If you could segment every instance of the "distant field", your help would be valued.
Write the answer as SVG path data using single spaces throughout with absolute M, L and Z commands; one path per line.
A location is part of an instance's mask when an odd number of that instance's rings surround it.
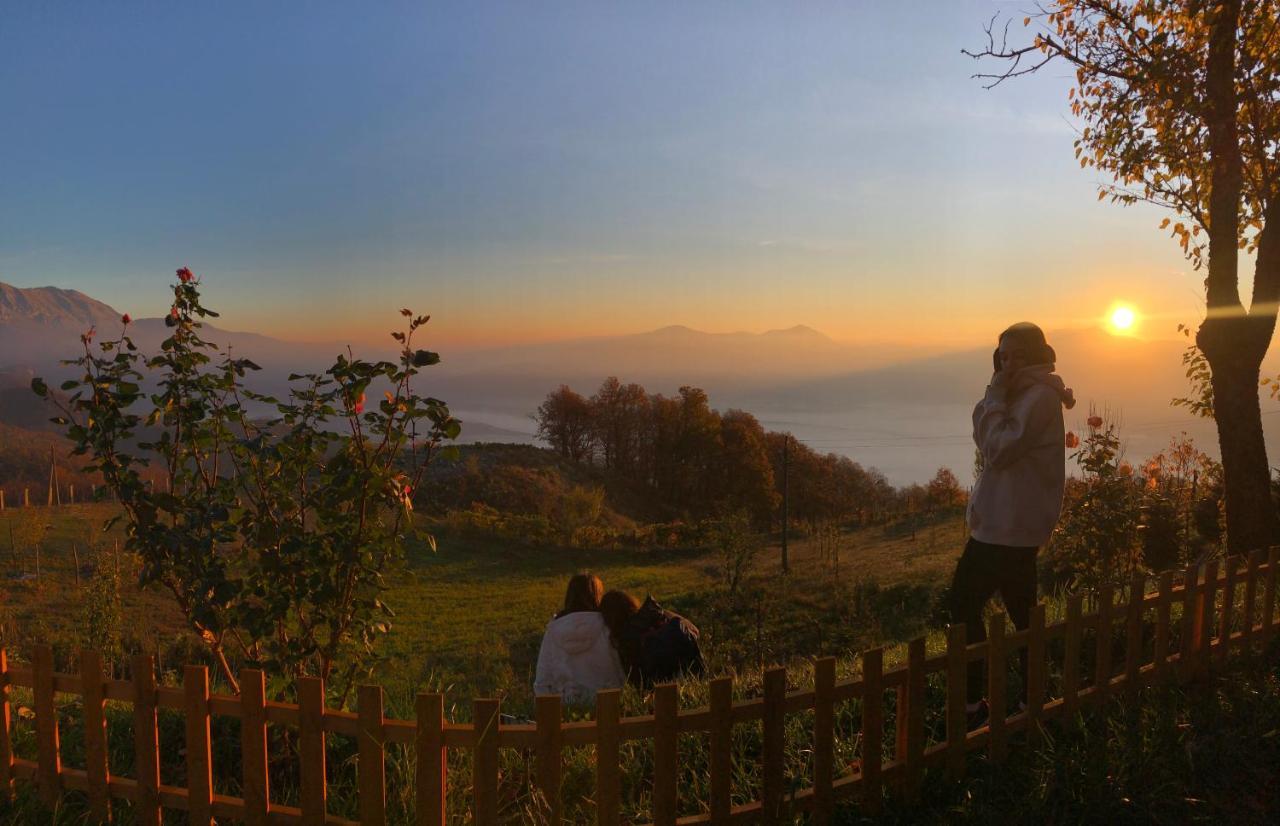
M 792 575 L 781 578 L 777 544 L 762 553 L 749 584 L 754 597 L 734 613 L 723 610 L 715 554 L 707 551 L 625 551 L 530 547 L 504 541 L 438 533 L 439 552 L 414 548 L 408 576 L 395 583 L 386 600 L 398 614 L 375 677 L 394 692 L 410 692 L 426 686 L 446 688 L 452 697 L 501 694 L 513 709 L 530 704 L 532 673 L 543 628 L 561 602 L 567 577 L 580 570 L 593 570 L 611 588 L 622 588 L 642 597 L 646 592 L 693 619 L 707 637 L 707 652 L 715 668 L 748 667 L 755 658 L 773 661 L 844 652 L 879 641 L 896 641 L 921 632 L 938 588 L 944 585 L 962 545 L 963 526 L 958 517 L 916 529 L 875 527 L 843 535 L 838 578 L 831 564 L 819 558 L 814 540 L 794 540 L 790 547 Z M 9 643 L 37 638 L 70 641 L 77 637 L 82 593 L 76 583 L 73 546 L 79 554 L 85 582 L 94 563 L 112 564 L 112 538 L 92 532 L 111 513 L 108 505 L 83 505 L 36 510 L 50 527 L 41 554 L 41 581 L 34 581 L 34 554 L 10 552 L 7 529 L 25 517 L 20 509 L 0 513 L 0 630 Z M 180 616 L 163 591 L 134 587 L 129 559 L 123 557 L 125 626 L 140 647 L 163 651 L 186 633 Z

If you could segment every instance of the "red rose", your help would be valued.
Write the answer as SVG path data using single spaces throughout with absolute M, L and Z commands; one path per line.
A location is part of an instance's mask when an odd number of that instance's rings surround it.
M 194 275 L 188 267 L 183 267 L 176 271 L 177 276 L 183 284 L 187 283 L 194 279 Z
M 126 325 L 130 324 L 132 320 L 130 314 L 126 313 L 121 317 L 122 324 Z
M 366 397 L 363 392 L 354 405 L 354 412 L 358 414 L 363 413 Z
M 178 319 L 179 317 L 179 312 L 177 306 L 172 306 L 169 314 L 171 318 Z
M 1096 415 L 1088 417 L 1087 422 L 1088 426 L 1095 429 L 1100 428 L 1103 424 L 1103 419 L 1099 416 Z
M 1068 431 L 1065 436 L 1065 445 L 1067 449 L 1074 449 L 1078 447 L 1080 443 L 1078 436 L 1074 432 Z

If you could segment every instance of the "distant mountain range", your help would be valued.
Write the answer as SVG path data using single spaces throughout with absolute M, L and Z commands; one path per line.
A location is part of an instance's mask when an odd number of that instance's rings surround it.
M 972 461 L 968 413 L 989 379 L 993 345 L 948 351 L 891 344 L 845 345 L 803 325 L 760 333 L 708 333 L 677 325 L 646 332 L 442 354 L 442 364 L 423 373 L 421 390 L 447 401 L 464 424 L 464 440 L 532 441 L 534 410 L 550 390 L 564 383 L 589 396 L 608 375 L 644 385 L 649 392 L 674 393 L 685 383 L 704 388 L 717 409 L 738 407 L 755 413 L 769 428 L 790 430 L 820 449 L 843 452 L 885 471 L 896 482 L 916 480 L 943 463 L 960 472 Z M 1059 356 L 1058 369 L 1081 403 L 1068 414 L 1068 426 L 1079 426 L 1091 403 L 1121 415 L 1135 453 L 1145 456 L 1165 443 L 1169 435 L 1186 428 L 1211 452 L 1217 443 L 1211 424 L 1169 406 L 1170 398 L 1189 392 L 1180 357 L 1188 342 L 1115 337 L 1098 328 L 1049 331 Z M 0 422 L 39 429 L 50 413 L 25 390 L 34 373 L 56 380 L 66 373 L 57 363 L 80 352 L 79 333 L 94 324 L 102 335 L 116 335 L 121 316 L 109 305 L 76 291 L 48 287 L 24 289 L 0 283 Z M 288 373 L 326 369 L 346 344 L 288 342 L 268 336 L 205 326 L 205 337 L 263 365 L 250 381 L 254 388 L 277 394 L 286 391 Z M 166 334 L 162 319 L 135 319 L 130 334 L 145 353 L 155 351 Z M 1264 398 L 1264 424 L 1280 438 L 1280 407 Z M 1264 365 L 1264 376 L 1280 374 L 1280 363 L 1273 356 Z M 365 358 L 385 358 L 393 353 L 363 350 Z

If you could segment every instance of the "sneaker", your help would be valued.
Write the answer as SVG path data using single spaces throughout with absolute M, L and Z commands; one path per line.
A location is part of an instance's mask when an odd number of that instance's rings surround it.
M 973 710 L 967 710 L 966 714 L 967 718 L 967 731 L 972 732 L 985 726 L 988 724 L 990 715 L 990 707 L 987 699 L 981 699 Z

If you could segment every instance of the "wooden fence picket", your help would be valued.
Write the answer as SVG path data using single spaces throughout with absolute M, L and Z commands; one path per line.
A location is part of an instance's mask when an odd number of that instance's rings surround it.
M 386 823 L 385 746 L 384 697 L 382 687 L 375 685 L 363 685 L 358 688 L 357 700 L 358 716 L 357 741 L 358 807 L 361 826 L 382 826 Z
M 136 787 L 135 807 L 138 819 L 142 826 L 161 826 L 162 814 L 159 798 L 160 772 L 157 712 L 157 691 L 153 657 L 147 655 L 135 655 L 131 661 L 133 697 Z
M 1246 650 L 1250 649 L 1255 636 L 1255 620 L 1258 615 L 1256 603 L 1257 599 L 1257 583 L 1264 553 L 1260 548 L 1249 554 L 1247 561 L 1242 621 L 1243 631 L 1243 643 Z
M 1112 672 L 1112 644 L 1114 592 L 1112 586 L 1104 586 L 1097 594 L 1098 607 L 1096 615 L 1097 621 L 1096 651 L 1093 701 L 1098 702 L 1105 702 L 1109 695 Z
M 561 699 L 559 695 L 538 696 L 535 701 L 535 715 L 537 738 L 536 758 L 537 762 L 537 785 L 546 807 L 541 814 L 549 826 L 558 826 L 562 819 L 561 796 L 562 770 L 562 744 L 563 740 Z
M 1169 658 L 1170 627 L 1173 581 L 1172 571 L 1164 571 L 1159 579 L 1153 658 L 1155 679 L 1166 680 L 1169 670 Z
M 1045 699 L 1047 665 L 1046 660 L 1045 629 L 1045 604 L 1037 603 L 1031 608 L 1028 641 L 1025 655 L 1027 659 L 1027 684 L 1026 688 L 1027 732 L 1028 741 L 1033 744 L 1037 743 L 1041 737 L 1040 722 Z
M 1225 663 L 1231 646 L 1231 632 L 1234 616 L 1234 604 L 1239 556 L 1230 556 L 1223 561 L 1225 576 L 1223 584 L 1218 636 L 1220 643 L 1217 653 L 1217 657 L 1219 664 Z
M 240 672 L 239 683 L 240 688 L 242 774 L 244 804 L 244 815 L 246 826 L 267 826 L 269 817 L 268 743 L 265 704 L 265 674 L 259 669 L 246 669 Z
M 1262 610 L 1262 625 L 1264 632 L 1263 639 L 1265 643 L 1270 641 L 1274 632 L 1274 621 L 1276 606 L 1275 602 L 1277 581 L 1278 577 L 1277 570 L 1280 565 L 1280 546 L 1272 546 L 1268 549 L 1267 560 L 1267 570 L 1264 588 L 1264 594 Z
M 884 720 L 882 675 L 883 667 L 883 649 L 875 648 L 861 654 L 863 683 L 862 708 L 861 792 L 863 812 L 870 815 L 876 815 L 881 811 L 882 791 L 882 757 Z
M 596 717 L 597 739 L 596 751 L 597 767 L 597 787 L 596 791 L 597 823 L 602 826 L 618 823 L 620 819 L 621 780 L 620 773 L 620 724 L 621 692 L 618 688 L 598 692 L 596 699 Z M 713 729 L 713 747 L 712 787 L 715 788 L 714 735 Z M 712 688 L 712 705 L 714 714 L 715 700 L 715 684 Z
M 186 739 L 185 743 L 188 787 L 188 815 L 191 826 L 210 826 L 213 822 L 212 804 L 213 796 L 213 784 L 209 701 L 210 697 L 208 671 L 204 666 L 187 665 L 184 670 L 184 710 Z
M 679 697 L 677 684 L 670 683 L 657 686 L 654 690 L 654 811 L 653 815 L 656 826 L 674 826 L 677 818 Z
M 998 612 L 990 616 L 988 634 L 987 672 L 989 714 L 989 728 L 988 753 L 992 762 L 999 762 L 1004 759 L 1006 752 L 1006 722 L 1008 714 L 1008 705 L 1006 693 L 1007 683 L 1005 641 L 1006 633 L 1006 617 L 1004 613 Z
M 299 798 L 301 813 L 301 822 L 306 826 L 323 826 L 327 818 L 326 741 L 324 726 L 325 696 L 324 679 L 314 677 L 300 677 L 297 682 L 300 769 Z
M 6 649 L 0 646 L 0 803 L 12 798 L 14 790 L 12 739 L 12 722 L 9 695 L 9 667 Z
M 1218 580 L 1218 560 L 1210 560 L 1205 567 L 1204 583 L 1198 594 L 1199 612 L 1198 622 L 1199 632 L 1197 639 L 1199 645 L 1196 655 L 1195 675 L 1202 676 L 1208 671 L 1213 653 L 1215 605 Z
M 498 822 L 498 806 L 500 701 L 496 699 L 475 699 L 473 703 L 473 723 L 476 743 L 473 761 L 473 799 L 474 823 L 478 826 L 495 826 Z
M 1196 669 L 1196 653 L 1199 648 L 1199 637 L 1202 631 L 1200 623 L 1201 612 L 1200 595 L 1200 567 L 1196 565 L 1189 565 L 1184 572 L 1181 629 L 1181 639 L 1179 645 L 1180 679 L 1185 682 L 1194 678 Z
M 1069 717 L 1078 709 L 1083 632 L 1083 598 L 1081 594 L 1073 594 L 1068 597 L 1066 615 L 1063 675 L 1063 703 L 1065 712 Z
M 898 755 L 899 759 L 905 761 L 905 788 L 908 801 L 918 801 L 922 789 L 924 776 L 926 671 L 925 672 L 926 640 L 922 636 L 912 640 L 908 646 L 908 667 L 905 711 L 900 711 L 907 719 L 906 751 Z
M 967 638 L 964 623 L 955 623 L 948 628 L 947 641 L 947 672 L 946 687 L 947 695 L 946 718 L 947 745 L 946 752 L 948 777 L 953 781 L 961 779 L 965 773 L 965 741 L 967 733 L 967 651 Z
M 49 645 L 37 645 L 33 652 L 33 702 L 35 714 L 38 760 L 37 774 L 40 799 L 48 806 L 54 806 L 60 798 L 62 791 L 58 717 L 54 686 L 53 652 Z
M 814 661 L 814 678 L 815 694 L 813 739 L 814 743 L 814 803 L 813 818 L 815 823 L 824 826 L 830 822 L 834 813 L 833 783 L 834 779 L 834 708 L 835 658 L 825 657 Z M 727 798 L 723 810 L 719 814 L 723 817 L 728 815 Z M 713 819 L 718 812 L 712 807 Z M 715 792 L 713 771 L 713 798 Z
M 1145 588 L 1146 580 L 1144 575 L 1135 573 L 1131 580 L 1128 591 L 1128 602 L 1126 608 L 1125 676 L 1126 692 L 1131 696 L 1135 696 L 1140 686 L 1140 668 L 1143 662 L 1143 627 Z
M 415 705 L 416 727 L 415 740 L 417 759 L 415 782 L 416 788 L 416 823 L 420 826 L 442 826 L 446 823 L 447 755 L 444 737 L 445 724 L 444 711 L 444 698 L 442 694 L 419 693 L 416 698 Z
M 785 786 L 784 778 L 785 758 L 785 715 L 786 671 L 781 668 L 771 668 L 764 673 L 764 687 L 762 729 L 763 740 L 762 757 L 762 799 L 765 818 L 771 822 L 781 819 Z
M 84 649 L 79 652 L 83 705 L 84 743 L 86 767 L 87 793 L 91 815 L 101 822 L 109 821 L 111 814 L 111 800 L 108 785 L 110 779 L 107 742 L 107 724 L 105 714 L 104 678 L 101 654 L 93 650 Z

